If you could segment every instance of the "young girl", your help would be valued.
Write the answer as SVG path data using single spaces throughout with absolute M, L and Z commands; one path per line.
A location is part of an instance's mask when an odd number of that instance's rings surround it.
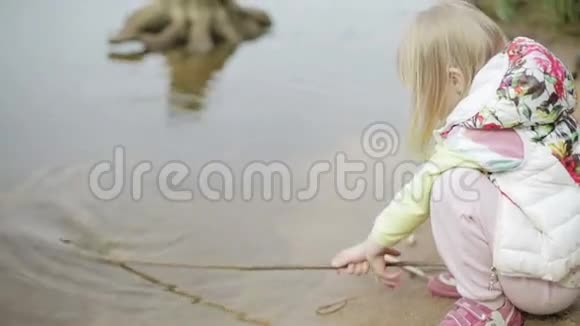
M 430 216 L 434 238 L 439 252 L 457 284 L 456 288 L 436 277 L 428 286 L 435 294 L 461 297 L 440 325 L 523 325 L 522 311 L 541 315 L 557 313 L 570 307 L 580 295 L 580 154 L 579 129 L 573 117 L 575 94 L 573 77 L 559 60 L 543 46 L 530 39 L 521 37 L 508 42 L 500 29 L 493 21 L 467 2 L 457 0 L 440 4 L 419 14 L 402 41 L 397 58 L 402 82 L 411 90 L 414 105 L 412 130 L 422 150 L 433 143 L 435 147 L 429 161 L 378 217 L 367 240 L 338 254 L 331 264 L 351 274 L 365 274 L 371 269 L 386 285 L 396 286 L 400 274 L 387 272 L 384 254 L 399 254 L 392 246 L 408 236 Z

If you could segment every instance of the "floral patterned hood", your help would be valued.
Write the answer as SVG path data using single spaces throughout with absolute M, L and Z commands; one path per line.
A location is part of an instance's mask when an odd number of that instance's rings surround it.
M 560 160 L 576 183 L 580 185 L 580 152 L 579 131 L 577 123 L 573 116 L 576 102 L 576 95 L 573 76 L 559 59 L 542 45 L 528 38 L 518 37 L 508 44 L 504 52 L 509 59 L 509 66 L 496 93 L 496 97 L 471 118 L 461 124 L 467 129 L 502 129 L 515 128 L 534 142 L 549 147 L 554 155 Z

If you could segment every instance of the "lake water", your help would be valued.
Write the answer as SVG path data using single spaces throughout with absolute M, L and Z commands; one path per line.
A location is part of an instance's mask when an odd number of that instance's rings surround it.
M 426 6 L 428 1 L 396 1 L 308 0 L 252 2 L 272 15 L 274 25 L 270 34 L 233 50 L 202 57 L 188 57 L 181 54 L 153 55 L 131 62 L 109 59 L 106 39 L 121 26 L 124 16 L 143 2 L 124 0 L 78 1 L 4 0 L 0 4 L 2 51 L 0 55 L 0 150 L 2 160 L 0 172 L 0 276 L 0 320 L 2 325 L 236 325 L 258 320 L 276 325 L 370 325 L 396 320 L 392 325 L 432 325 L 417 315 L 412 304 L 425 295 L 423 285 L 412 283 L 405 291 L 385 292 L 366 278 L 340 278 L 329 272 L 214 272 L 131 265 L 127 268 L 96 261 L 94 257 L 196 264 L 231 264 L 254 265 L 327 263 L 337 250 L 364 238 L 374 219 L 392 193 L 388 188 L 378 201 L 375 197 L 375 180 L 389 180 L 389 175 L 378 176 L 370 169 L 377 161 L 392 167 L 405 156 L 403 149 L 408 100 L 396 77 L 395 55 L 403 25 L 415 11 Z M 355 200 L 344 199 L 333 171 L 321 176 L 315 197 L 300 201 L 294 194 L 307 186 L 310 166 L 325 160 L 336 170 L 336 158 L 339 153 L 367 164 L 367 172 L 358 175 L 368 182 L 367 191 Z M 241 188 L 243 169 L 256 161 L 285 163 L 291 173 L 291 199 L 285 201 L 277 191 L 271 201 L 260 198 L 261 189 L 250 189 L 253 199 L 245 201 Z M 121 146 L 126 153 L 125 186 L 117 199 L 106 202 L 95 197 L 88 184 L 92 165 L 112 158 L 114 148 Z M 234 177 L 232 200 L 213 201 L 205 198 L 196 185 L 196 175 L 211 161 L 230 168 Z M 381 120 L 397 128 L 400 151 L 378 161 L 366 154 L 360 140 L 364 129 Z M 159 189 L 155 175 L 168 161 L 186 163 L 191 175 L 179 188 L 193 190 L 193 199 L 182 203 L 168 200 Z M 130 171 L 142 161 L 151 162 L 154 171 L 143 178 L 142 199 L 133 200 Z M 342 311 L 327 318 L 315 315 L 316 307 L 347 297 L 361 295 Z M 428 250 L 410 250 L 418 257 L 435 259 L 431 243 L 424 243 Z M 448 303 L 428 302 L 429 310 L 438 311 Z M 192 297 L 200 297 L 202 301 L 192 305 Z M 219 179 L 209 183 L 219 188 Z M 354 188 L 352 175 L 347 183 Z M 179 290 L 166 290 L 171 284 Z

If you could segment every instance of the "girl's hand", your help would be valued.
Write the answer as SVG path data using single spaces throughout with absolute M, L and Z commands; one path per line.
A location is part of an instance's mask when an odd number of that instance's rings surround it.
M 366 259 L 376 276 L 378 281 L 380 281 L 387 286 L 393 288 L 397 287 L 400 283 L 401 272 L 388 273 L 387 271 L 385 255 L 395 256 L 399 256 L 400 252 L 392 248 L 386 248 L 376 243 L 369 238 L 364 244 L 365 253 Z
M 331 264 L 333 267 L 338 268 L 338 273 L 346 273 L 352 275 L 356 275 L 360 276 L 368 273 L 370 266 L 366 259 L 365 244 L 362 243 L 346 249 L 337 254 L 332 261 Z

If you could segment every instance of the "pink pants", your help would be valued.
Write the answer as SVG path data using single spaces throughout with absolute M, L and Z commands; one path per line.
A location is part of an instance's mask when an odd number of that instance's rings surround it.
M 580 289 L 572 289 L 564 288 L 555 283 L 536 279 L 519 278 L 500 276 L 494 283 L 492 269 L 492 255 L 498 203 L 501 200 L 507 200 L 489 180 L 486 176 L 475 170 L 458 168 L 445 173 L 436 180 L 431 200 L 431 219 L 433 234 L 438 251 L 450 271 L 456 279 L 458 291 L 463 297 L 480 302 L 495 310 L 503 305 L 506 297 L 519 309 L 532 314 L 543 315 L 558 313 L 570 307 L 580 296 Z M 495 284 L 490 290 L 490 281 Z

